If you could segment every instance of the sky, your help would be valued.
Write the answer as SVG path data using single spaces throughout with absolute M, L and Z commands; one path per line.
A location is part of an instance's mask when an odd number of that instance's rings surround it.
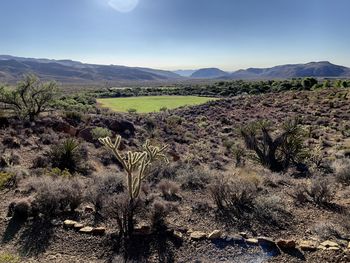
M 350 0 L 345 0 L 0 0 L 0 54 L 37 58 L 70 59 L 90 63 L 148 67 L 172 70 L 181 69 L 194 69 L 206 67 L 217 67 L 230 71 L 251 67 L 266 67 L 290 63 L 304 63 L 312 61 L 328 61 L 350 67 Z

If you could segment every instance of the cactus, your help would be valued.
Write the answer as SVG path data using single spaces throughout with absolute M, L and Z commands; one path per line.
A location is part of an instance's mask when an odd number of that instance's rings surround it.
M 147 170 L 154 161 L 159 159 L 163 160 L 167 163 L 169 162 L 167 158 L 164 154 L 164 152 L 168 146 L 166 145 L 161 147 L 151 146 L 148 139 L 143 146 L 144 151 L 140 152 L 134 152 L 128 151 L 124 158 L 118 149 L 120 145 L 121 141 L 121 136 L 117 136 L 115 142 L 113 143 L 110 137 L 100 138 L 99 137 L 99 141 L 108 149 L 112 152 L 123 167 L 127 175 L 127 179 L 129 196 L 132 200 L 139 196 L 142 182 L 147 176 Z

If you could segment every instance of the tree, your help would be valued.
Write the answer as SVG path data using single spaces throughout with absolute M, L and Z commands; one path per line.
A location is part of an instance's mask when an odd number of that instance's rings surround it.
M 27 119 L 33 122 L 37 116 L 42 112 L 45 111 L 53 100 L 57 89 L 57 86 L 55 82 L 48 82 L 44 83 L 39 80 L 39 78 L 34 75 L 25 75 L 24 80 L 19 82 L 14 90 L 8 90 L 1 86 L 0 93 L 0 102 L 3 103 L 19 117 L 22 119 Z

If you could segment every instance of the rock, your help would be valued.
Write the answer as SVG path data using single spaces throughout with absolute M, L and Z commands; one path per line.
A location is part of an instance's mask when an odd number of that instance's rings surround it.
M 296 242 L 293 240 L 287 240 L 281 239 L 276 242 L 277 246 L 281 248 L 282 249 L 294 249 L 296 246 Z
M 104 227 L 97 227 L 93 229 L 92 233 L 96 235 L 104 235 L 106 231 L 106 228 Z
M 58 131 L 59 132 L 63 132 L 67 134 L 68 134 L 73 137 L 76 136 L 77 132 L 77 129 L 72 126 L 69 124 L 65 122 L 59 122 L 59 124 L 58 122 L 54 128 L 54 130 Z
M 142 225 L 135 226 L 134 230 L 134 234 L 137 235 L 150 235 L 151 233 L 151 226 L 146 224 L 142 224 Z
M 317 249 L 317 245 L 315 241 L 305 240 L 303 240 L 299 242 L 299 246 L 301 250 L 306 251 L 315 251 Z
M 261 236 L 257 238 L 259 244 L 262 245 L 270 246 L 274 246 L 276 245 L 274 241 L 273 240 L 273 239 L 266 237 Z
M 348 249 L 350 250 L 350 243 L 349 241 L 347 248 Z
M 193 240 L 200 240 L 205 238 L 206 237 L 206 233 L 199 231 L 194 231 L 190 233 L 190 238 Z
M 73 228 L 75 224 L 79 223 L 73 220 L 65 220 L 63 223 L 64 227 L 69 228 Z
M 52 220 L 51 221 L 51 225 L 55 226 L 59 226 L 63 223 L 61 221 L 54 219 Z
M 135 134 L 135 128 L 132 122 L 121 120 L 108 120 L 108 123 L 106 124 L 109 129 L 119 134 L 124 137 L 128 137 L 136 135 Z
M 92 133 L 93 128 L 92 127 L 88 127 L 88 128 L 83 129 L 79 131 L 78 136 L 79 137 L 88 142 L 93 143 L 94 141 L 94 139 Z
M 174 238 L 175 237 L 177 239 L 182 240 L 183 239 L 183 235 L 180 231 L 174 230 L 172 234 Z
M 225 239 L 228 243 L 229 242 L 237 244 L 243 244 L 245 241 L 243 237 L 239 235 L 228 235 L 228 237 L 227 235 Z
M 208 239 L 213 240 L 213 239 L 217 239 L 221 238 L 222 235 L 222 231 L 218 230 L 215 230 L 208 235 Z
M 250 245 L 258 245 L 259 244 L 258 239 L 252 238 L 248 238 L 247 240 L 246 238 L 246 243 Z
M 321 245 L 320 245 L 316 248 L 319 250 L 326 250 L 327 248 Z
M 93 229 L 92 227 L 86 226 L 88 227 L 84 227 L 79 230 L 80 233 L 88 234 L 92 233 Z
M 93 213 L 94 212 L 94 208 L 91 206 L 85 206 L 84 209 L 85 212 L 88 213 Z
M 326 248 L 333 247 L 340 247 L 338 246 L 340 245 L 335 242 L 328 240 L 327 240 L 323 242 L 319 245 L 326 247 Z
M 329 247 L 325 249 L 329 250 L 338 251 L 340 250 L 340 247 Z
M 84 225 L 80 223 L 76 223 L 75 225 L 74 223 L 74 227 L 73 225 L 74 229 L 79 230 L 83 228 L 84 226 Z

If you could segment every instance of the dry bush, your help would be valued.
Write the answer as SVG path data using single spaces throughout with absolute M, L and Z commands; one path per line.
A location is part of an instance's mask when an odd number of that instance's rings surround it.
M 336 180 L 341 183 L 346 185 L 350 185 L 350 160 L 349 158 L 345 158 L 343 159 L 339 159 L 333 162 L 332 167 L 335 173 Z
M 202 168 L 189 165 L 185 165 L 178 169 L 177 174 L 177 179 L 180 184 L 181 184 L 181 188 L 187 190 L 200 190 L 206 188 L 209 183 L 211 182 L 212 178 L 210 174 Z
M 283 227 L 287 223 L 287 219 L 290 217 L 290 213 L 286 209 L 286 205 L 281 197 L 274 195 L 269 196 L 260 196 L 254 200 L 254 215 L 260 222 L 264 222 L 270 224 L 272 224 L 279 227 Z
M 303 204 L 309 202 L 313 203 L 320 206 L 329 205 L 333 201 L 335 193 L 334 184 L 330 179 L 324 178 L 313 178 L 309 184 L 299 184 L 295 189 L 292 195 L 294 198 L 297 204 Z
M 66 211 L 68 209 L 73 212 L 83 201 L 83 183 L 77 178 L 72 178 L 72 179 L 60 177 L 55 177 L 45 176 L 43 177 L 32 177 L 28 179 L 27 186 L 29 190 L 34 190 L 35 192 L 34 200 L 33 202 L 40 213 L 41 213 L 46 217 L 52 217 Z
M 8 216 L 12 216 L 14 219 L 22 221 L 25 221 L 29 216 L 34 214 L 34 212 L 35 208 L 32 205 L 32 201 L 34 201 L 30 198 L 24 198 L 22 199 L 21 199 L 11 202 L 8 209 Z
M 124 191 L 125 188 L 123 178 L 120 176 L 113 174 L 108 174 L 104 175 L 96 175 L 93 177 L 93 181 L 91 185 L 86 192 L 86 199 L 94 204 L 96 213 L 100 213 L 108 199 L 111 195 L 118 194 Z
M 166 230 L 166 225 L 165 220 L 168 215 L 172 212 L 177 211 L 177 205 L 172 202 L 168 202 L 163 200 L 156 199 L 152 204 L 151 209 L 151 220 L 152 228 L 157 232 Z
M 175 182 L 171 181 L 167 179 L 163 179 L 158 183 L 157 187 L 161 192 L 164 198 L 168 200 L 169 200 L 177 196 L 177 195 L 180 190 L 180 186 Z
M 248 180 L 242 178 L 227 178 L 223 177 L 221 178 L 217 178 L 214 183 L 209 186 L 210 195 L 217 207 L 220 212 L 232 212 L 237 215 L 238 215 L 245 210 L 249 210 L 252 209 L 254 201 L 257 195 L 257 189 L 256 185 L 252 182 Z
M 340 238 L 344 237 L 345 233 L 344 234 L 344 229 L 340 226 L 330 222 L 318 222 L 311 228 L 312 233 L 316 234 L 321 240 L 325 240 L 335 238 L 339 239 Z

